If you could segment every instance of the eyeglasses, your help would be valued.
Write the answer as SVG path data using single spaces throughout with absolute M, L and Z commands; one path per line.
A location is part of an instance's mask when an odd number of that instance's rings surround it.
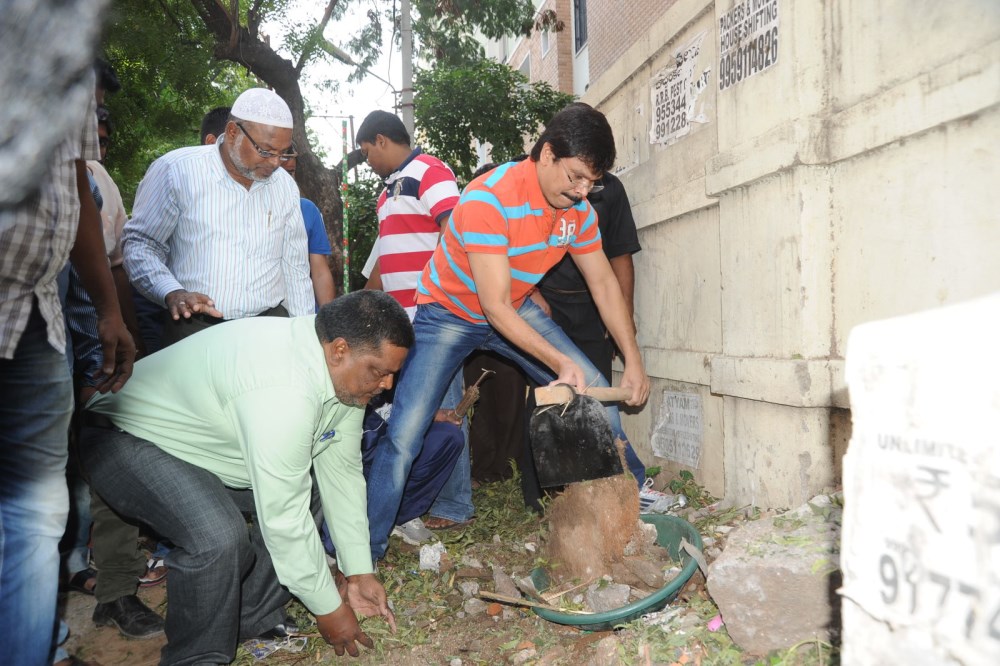
M 592 181 L 582 176 L 574 177 L 563 163 L 562 167 L 574 189 L 581 189 L 591 194 L 601 192 L 605 186 L 597 181 Z
M 258 155 L 263 159 L 267 160 L 276 158 L 281 162 L 286 162 L 297 157 L 297 153 L 291 148 L 287 151 L 282 153 L 276 153 L 264 150 L 258 144 L 249 134 L 242 125 L 241 123 L 237 122 L 236 125 L 251 143 Z

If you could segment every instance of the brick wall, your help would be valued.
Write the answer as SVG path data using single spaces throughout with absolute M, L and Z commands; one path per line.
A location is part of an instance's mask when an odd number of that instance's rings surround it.
M 539 12 L 550 9 L 554 10 L 559 18 L 566 24 L 563 32 L 549 32 L 549 48 L 543 55 L 542 50 L 542 32 L 533 32 L 530 38 L 520 40 L 506 63 L 514 69 L 520 68 L 526 55 L 530 53 L 531 61 L 529 80 L 547 82 L 554 88 L 563 92 L 571 93 L 573 85 L 573 48 L 571 35 L 572 7 L 572 0 L 548 0 L 540 7 Z
M 635 43 L 637 36 L 645 33 L 650 25 L 678 0 L 587 0 L 588 20 L 588 39 L 590 74 L 590 81 L 594 82 L 629 48 Z M 568 19 L 572 21 L 572 7 L 571 0 L 566 0 L 568 7 Z

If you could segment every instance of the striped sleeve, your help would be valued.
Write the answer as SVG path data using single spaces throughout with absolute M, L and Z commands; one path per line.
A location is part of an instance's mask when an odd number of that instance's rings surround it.
M 459 199 L 459 193 L 454 175 L 449 168 L 439 161 L 430 164 L 420 181 L 419 198 L 429 212 L 432 219 L 437 220 L 451 212 L 457 204 Z
M 581 204 L 585 204 L 585 208 L 586 214 L 581 225 L 581 230 L 574 238 L 569 247 L 569 252 L 573 254 L 585 254 L 602 249 L 601 237 L 597 220 L 596 212 L 585 199 Z M 579 204 L 575 207 L 580 213 L 584 213 Z
M 153 162 L 138 187 L 132 218 L 125 224 L 122 240 L 125 269 L 136 288 L 149 299 L 162 305 L 167 294 L 183 287 L 166 265 L 169 249 L 168 243 L 178 223 L 180 212 L 174 187 L 170 164 L 162 158 Z

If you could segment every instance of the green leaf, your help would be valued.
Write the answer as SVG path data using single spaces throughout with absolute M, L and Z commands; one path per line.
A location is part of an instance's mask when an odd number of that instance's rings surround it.
M 477 165 L 476 142 L 490 144 L 493 162 L 507 161 L 525 152 L 525 139 L 530 143 L 539 135 L 542 125 L 573 99 L 543 83 L 529 84 L 524 76 L 506 65 L 490 60 L 481 59 L 464 66 L 456 67 L 436 63 L 433 68 L 418 71 L 415 86 L 419 93 L 415 100 L 415 115 L 418 137 L 427 150 L 450 166 L 460 181 L 468 181 Z

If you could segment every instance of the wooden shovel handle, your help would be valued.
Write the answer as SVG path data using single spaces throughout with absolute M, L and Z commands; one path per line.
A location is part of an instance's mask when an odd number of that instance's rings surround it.
M 577 393 L 568 385 L 551 386 L 539 387 L 535 389 L 535 398 L 537 406 L 569 403 Z M 632 389 L 621 387 L 591 387 L 581 393 L 602 402 L 618 402 L 626 400 L 632 396 Z

